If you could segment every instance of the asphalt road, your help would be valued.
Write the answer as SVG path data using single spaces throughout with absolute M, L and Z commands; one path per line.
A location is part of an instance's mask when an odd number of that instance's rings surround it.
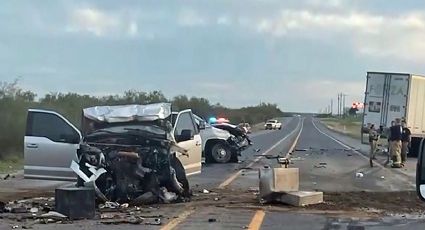
M 327 210 L 303 208 L 294 208 L 279 204 L 259 205 L 254 193 L 258 186 L 258 169 L 266 165 L 277 166 L 277 161 L 269 160 L 258 155 L 284 155 L 292 149 L 297 150 L 292 154 L 293 164 L 289 167 L 298 167 L 300 171 L 300 186 L 302 190 L 317 190 L 326 192 L 353 192 L 357 191 L 380 192 L 413 190 L 414 178 L 394 170 L 379 166 L 373 168 L 369 167 L 368 159 L 362 154 L 335 140 L 338 136 L 328 130 L 322 125 L 311 117 L 299 117 L 284 119 L 284 129 L 272 131 L 260 131 L 252 135 L 254 145 L 242 154 L 241 162 L 236 164 L 213 164 L 204 166 L 202 174 L 189 178 L 195 195 L 191 203 L 160 205 L 147 208 L 146 213 L 158 215 L 162 215 L 162 226 L 143 226 L 144 229 L 242 229 L 246 228 L 255 229 L 409 229 L 424 229 L 425 222 L 417 216 L 399 214 L 401 215 L 382 216 L 370 215 L 361 210 L 355 212 L 341 210 L 337 207 L 331 210 Z M 139 225 L 103 225 L 97 220 L 79 221 L 70 224 L 33 225 L 33 229 L 73 229 L 77 228 L 90 229 L 141 229 Z M 0 229 L 8 229 L 14 224 L 21 226 L 25 224 L 4 218 L 0 223 Z M 202 193 L 204 189 L 209 190 L 208 194 Z M 362 174 L 361 178 L 357 177 L 358 172 Z

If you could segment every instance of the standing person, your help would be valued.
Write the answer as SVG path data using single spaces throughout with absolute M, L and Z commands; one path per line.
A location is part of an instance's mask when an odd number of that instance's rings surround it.
M 391 156 L 393 159 L 393 163 L 391 167 L 394 168 L 401 168 L 401 158 L 402 138 L 402 134 L 403 130 L 401 124 L 401 119 L 397 118 L 395 122 L 395 125 L 390 128 L 390 133 L 391 137 L 390 138 L 391 144 L 390 146 Z
M 377 131 L 376 131 L 373 123 L 370 127 L 369 131 L 369 135 L 370 153 L 370 167 L 373 167 L 373 159 L 375 158 L 375 154 L 377 149 L 377 142 L 379 138 Z
M 411 132 L 409 128 L 407 128 L 407 125 L 405 121 L 403 121 L 402 124 L 402 140 L 401 159 L 401 166 L 404 167 L 407 160 L 407 155 L 409 148 L 411 144 Z
M 395 124 L 395 121 L 393 121 L 392 120 L 391 125 L 389 128 L 385 128 L 385 130 L 387 138 L 387 160 L 385 164 L 386 165 L 388 165 L 389 164 L 391 159 L 392 159 L 391 150 L 391 126 L 392 128 Z

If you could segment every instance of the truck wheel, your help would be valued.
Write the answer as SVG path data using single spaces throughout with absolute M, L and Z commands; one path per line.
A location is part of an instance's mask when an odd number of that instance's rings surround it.
M 216 143 L 211 149 L 211 157 L 215 162 L 220 163 L 229 163 L 232 157 L 232 153 L 230 149 L 222 143 Z
M 190 187 L 189 184 L 183 164 L 181 162 L 177 157 L 173 156 L 172 158 L 171 156 L 170 163 L 171 167 L 175 169 L 177 181 L 178 179 L 179 183 L 181 183 L 184 190 L 183 195 L 185 197 L 190 197 L 191 195 Z

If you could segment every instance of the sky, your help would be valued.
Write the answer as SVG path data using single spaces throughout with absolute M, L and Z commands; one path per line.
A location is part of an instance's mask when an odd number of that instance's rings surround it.
M 19 77 L 19 85 L 40 95 L 50 92 L 75 92 L 99 96 L 122 93 L 130 89 L 143 91 L 160 90 L 169 98 L 181 94 L 207 98 L 213 103 L 219 103 L 231 107 L 255 105 L 261 102 L 276 103 L 284 111 L 316 112 L 325 107 L 333 100 L 335 109 L 337 94 L 341 92 L 347 94 L 347 104 L 353 101 L 363 101 L 366 71 L 383 71 L 425 74 L 425 0 L 388 1 L 384 0 L 245 0 L 140 1 L 132 0 L 63 1 L 59 0 L 27 1 L 0 1 L 0 81 L 10 82 Z

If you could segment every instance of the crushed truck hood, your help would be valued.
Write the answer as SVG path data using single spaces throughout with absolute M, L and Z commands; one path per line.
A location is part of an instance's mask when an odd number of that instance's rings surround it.
M 156 103 L 158 104 L 142 105 L 130 105 L 108 106 L 99 106 L 87 108 L 83 110 L 83 115 L 87 118 L 99 122 L 115 123 L 118 122 L 143 121 L 153 121 L 161 119 L 165 119 L 171 115 L 171 103 Z

